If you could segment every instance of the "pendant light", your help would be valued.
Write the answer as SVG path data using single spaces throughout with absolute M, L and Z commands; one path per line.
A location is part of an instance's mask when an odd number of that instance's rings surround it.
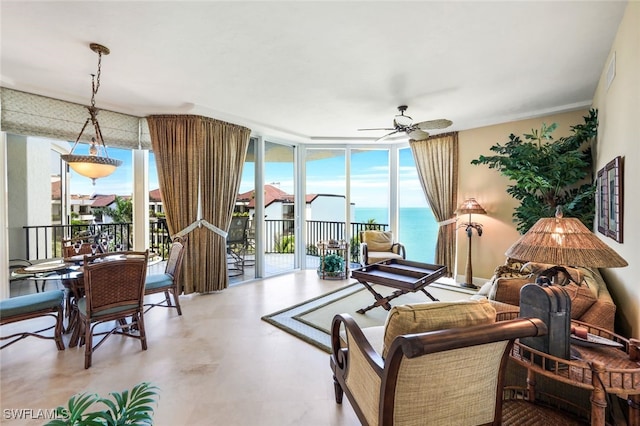
M 98 61 L 97 74 L 92 74 L 92 88 L 91 105 L 87 107 L 89 114 L 74 144 L 70 154 L 62 155 L 61 158 L 68 163 L 71 168 L 79 174 L 92 179 L 94 186 L 96 179 L 108 176 L 114 172 L 116 168 L 122 164 L 121 160 L 109 158 L 97 117 L 99 111 L 95 106 L 95 97 L 100 86 L 101 62 L 102 55 L 108 55 L 110 52 L 108 48 L 99 44 L 91 43 L 90 49 L 98 54 Z M 95 135 L 91 140 L 91 146 L 89 150 L 89 155 L 75 155 L 74 151 L 86 128 L 90 121 L 95 131 Z

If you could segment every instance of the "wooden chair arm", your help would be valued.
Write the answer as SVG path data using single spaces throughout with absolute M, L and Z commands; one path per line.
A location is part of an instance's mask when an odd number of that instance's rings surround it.
M 348 356 L 349 347 L 353 346 L 357 346 L 364 355 L 371 369 L 381 378 L 384 368 L 384 361 L 379 353 L 378 354 L 364 335 L 361 329 L 355 321 L 350 315 L 345 313 L 336 315 L 332 321 L 331 336 L 332 356 L 338 369 L 343 370 L 347 369 L 347 361 L 344 356 Z M 347 340 L 345 349 L 340 332 L 342 325 L 352 338 Z
M 401 243 L 397 242 L 399 243 L 394 243 L 392 246 L 392 252 L 397 254 L 401 255 L 403 259 L 406 259 L 406 255 L 405 246 Z

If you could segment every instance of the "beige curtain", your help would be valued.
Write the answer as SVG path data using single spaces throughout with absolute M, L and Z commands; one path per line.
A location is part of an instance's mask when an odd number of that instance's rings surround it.
M 204 139 L 201 188 L 202 194 L 202 218 L 216 227 L 228 231 L 230 224 L 240 183 L 242 170 L 249 141 L 250 129 L 231 124 L 209 119 L 204 122 Z M 228 285 L 226 250 L 226 239 L 220 235 L 212 232 L 208 232 L 204 235 L 202 249 L 211 251 L 203 263 L 201 269 L 204 274 L 204 285 L 205 291 L 213 291 L 225 289 Z
M 454 219 L 457 202 L 458 172 L 458 132 L 432 136 L 425 140 L 411 140 L 410 144 L 413 154 L 423 190 L 436 219 L 439 223 L 439 228 L 436 249 L 436 264 L 447 266 L 447 276 L 452 277 L 455 259 L 456 223 Z
M 186 234 L 187 241 L 181 282 L 184 293 L 217 291 L 228 287 L 225 237 L 211 230 L 217 228 L 222 232 L 228 229 L 234 205 L 250 133 L 249 129 L 205 117 L 184 115 L 158 115 L 147 118 L 158 171 L 160 189 L 171 235 Z M 203 217 L 197 216 L 199 202 Z

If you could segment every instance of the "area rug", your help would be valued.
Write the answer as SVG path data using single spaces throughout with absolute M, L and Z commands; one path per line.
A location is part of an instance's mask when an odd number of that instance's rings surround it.
M 330 353 L 330 329 L 332 320 L 335 314 L 348 313 L 353 317 L 360 327 L 383 325 L 389 312 L 382 307 L 376 307 L 363 314 L 356 313 L 358 309 L 368 306 L 375 301 L 374 296 L 359 283 L 354 283 L 328 293 L 268 315 L 262 317 L 263 320 L 325 351 Z M 475 292 L 453 286 L 434 283 L 426 288 L 433 296 L 442 301 L 451 301 L 467 299 Z M 391 301 L 391 305 L 431 302 L 423 292 L 416 292 L 403 295 Z M 394 289 L 382 286 L 374 286 L 375 290 L 383 296 L 393 293 Z

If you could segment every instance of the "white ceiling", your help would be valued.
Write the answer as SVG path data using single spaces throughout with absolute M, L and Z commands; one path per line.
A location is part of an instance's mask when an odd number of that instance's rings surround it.
M 576 109 L 589 106 L 626 5 L 620 1 L 410 1 L 402 2 L 324 1 L 312 2 L 118 1 L 1 1 L 1 86 L 87 105 L 91 94 L 91 75 L 96 69 L 98 56 L 87 47 L 91 41 L 103 44 L 112 50 L 102 61 L 102 84 L 96 99 L 97 107 L 140 116 L 161 113 L 200 114 L 248 126 L 256 133 L 297 141 L 317 141 L 382 136 L 384 132 L 358 132 L 357 128 L 390 127 L 398 105 L 409 105 L 407 113 L 417 121 L 448 118 L 455 124 L 444 131 L 459 130 Z

